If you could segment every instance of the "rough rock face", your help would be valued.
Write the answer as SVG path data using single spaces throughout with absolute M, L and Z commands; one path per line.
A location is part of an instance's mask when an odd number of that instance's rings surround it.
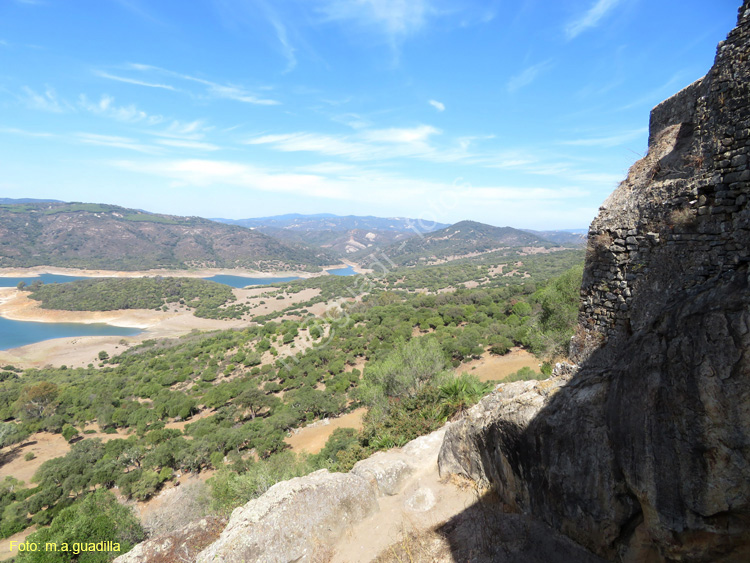
M 280 562 L 309 561 L 319 546 L 325 545 L 342 534 L 347 526 L 364 518 L 378 509 L 374 490 L 365 480 L 350 474 L 330 473 L 324 469 L 303 477 L 277 483 L 262 496 L 235 510 L 226 528 L 217 541 L 199 554 L 196 561 L 200 563 L 219 561 L 230 563 L 243 563 L 247 561 Z
M 113 563 L 171 563 L 183 561 L 193 561 L 198 553 L 208 545 L 217 539 L 226 524 L 226 518 L 210 516 L 188 524 L 176 531 L 138 544 L 130 551 L 116 558 Z
M 543 520 L 598 554 L 613 560 L 750 561 L 750 291 L 748 275 L 750 256 L 750 166 L 750 0 L 743 2 L 737 26 L 719 46 L 715 64 L 706 76 L 652 111 L 649 154 L 631 168 L 628 177 L 606 201 L 590 229 L 579 326 L 571 351 L 581 368 L 569 383 L 547 397 L 530 396 L 531 404 L 523 403 L 524 389 L 484 400 L 467 420 L 449 428 L 440 458 L 442 472 L 462 473 L 492 484 L 506 503 Z

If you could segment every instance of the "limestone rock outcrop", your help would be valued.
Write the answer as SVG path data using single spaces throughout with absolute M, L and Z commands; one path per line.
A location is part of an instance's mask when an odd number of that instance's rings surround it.
M 368 482 L 352 474 L 330 473 L 324 469 L 306 476 L 277 483 L 262 496 L 234 510 L 227 526 L 217 541 L 201 552 L 196 559 L 197 563 L 220 561 L 227 563 L 243 563 L 249 561 L 278 562 L 310 561 L 319 548 L 338 538 L 348 526 L 378 510 L 375 492 Z
M 132 550 L 116 558 L 113 563 L 169 563 L 194 561 L 198 553 L 217 539 L 226 524 L 226 519 L 218 516 L 209 516 L 187 524 L 172 533 L 164 534 L 136 545 Z
M 489 397 L 449 430 L 440 457 L 441 471 L 462 473 L 492 485 L 508 505 L 538 517 L 604 558 L 626 561 L 750 561 L 750 252 L 750 0 L 740 7 L 738 25 L 718 47 L 715 64 L 706 76 L 652 110 L 648 154 L 632 167 L 627 178 L 605 202 L 590 229 L 579 326 L 570 351 L 580 368 L 568 383 L 546 397 L 534 390 L 527 405 L 521 399 L 528 390 L 513 388 L 513 395 Z

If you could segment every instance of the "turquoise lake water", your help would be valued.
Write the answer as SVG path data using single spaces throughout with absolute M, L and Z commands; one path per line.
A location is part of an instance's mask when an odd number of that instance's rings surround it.
M 139 333 L 140 329 L 120 327 L 101 323 L 93 324 L 71 323 L 45 323 L 11 320 L 0 317 L 0 350 L 4 350 L 56 338 L 83 336 L 131 336 Z M 290 281 L 299 278 L 293 277 L 267 278 L 258 278 L 229 275 L 216 275 L 205 279 L 238 288 L 250 285 L 265 285 Z M 30 284 L 38 280 L 46 284 L 53 283 L 63 283 L 90 278 L 79 276 L 72 276 L 52 274 L 43 274 L 33 277 L 0 277 L 0 287 L 16 287 L 20 281 Z M 332 275 L 345 276 L 356 275 L 355 271 L 350 266 L 345 268 L 339 268 L 327 270 Z
M 35 281 L 41 281 L 46 284 L 51 283 L 64 283 L 78 280 L 89 279 L 85 277 L 50 274 L 40 274 L 39 276 L 29 277 L 0 277 L 0 287 L 16 287 L 20 281 L 23 281 L 29 285 Z
M 206 278 L 202 278 L 207 280 L 228 285 L 234 288 L 242 288 L 251 285 L 266 285 L 274 283 L 281 283 L 291 281 L 300 278 L 294 277 L 268 278 L 257 278 L 229 275 L 218 275 Z
M 348 266 L 344 268 L 333 269 L 325 270 L 330 274 L 340 276 L 352 276 L 357 274 L 351 266 Z
M 142 330 L 135 328 L 118 327 L 101 323 L 93 324 L 71 323 L 46 323 L 10 320 L 0 317 L 0 350 L 5 350 L 50 339 L 83 336 L 129 336 L 138 334 Z

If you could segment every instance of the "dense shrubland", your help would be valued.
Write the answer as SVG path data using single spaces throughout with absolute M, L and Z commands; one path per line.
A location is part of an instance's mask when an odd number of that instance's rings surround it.
M 0 375 L 0 441 L 7 448 L 40 430 L 67 434 L 73 444 L 67 455 L 43 463 L 30 484 L 8 478 L 0 484 L 0 533 L 4 538 L 33 524 L 52 526 L 46 534 L 58 534 L 58 519 L 85 512 L 93 492 L 117 486 L 123 496 L 144 501 L 182 472 L 219 469 L 212 481 L 215 509 L 226 510 L 261 494 L 275 482 L 325 467 L 344 471 L 376 450 L 399 445 L 435 429 L 477 401 L 491 387 L 466 374 L 456 378 L 453 368 L 486 352 L 501 354 L 518 344 L 550 359 L 564 349 L 571 334 L 577 311 L 580 266 L 547 283 L 523 259 L 530 278 L 499 278 L 496 283 L 441 293 L 417 292 L 409 289 L 440 282 L 428 269 L 401 274 L 398 280 L 324 277 L 283 286 L 289 288 L 317 286 L 326 298 L 347 297 L 342 285 L 370 284 L 359 300 L 349 300 L 327 318 L 298 317 L 213 333 L 193 333 L 179 339 L 148 341 L 104 360 L 102 369 L 33 369 L 23 372 L 6 365 Z M 361 406 L 368 407 L 363 430 L 337 429 L 324 449 L 317 455 L 297 455 L 288 451 L 284 439 L 289 430 L 321 418 L 335 416 Z M 439 267 L 456 279 L 476 273 L 485 266 L 467 263 Z M 113 438 L 107 441 L 87 437 L 83 426 L 93 421 Z M 546 271 L 558 269 L 568 256 L 554 258 L 532 257 Z M 184 295 L 201 302 L 204 285 Z M 169 288 L 172 281 L 140 280 L 147 283 Z M 153 294 L 138 299 L 166 299 L 156 288 Z M 97 299 L 110 299 L 104 292 Z
M 40 301 L 42 308 L 73 311 L 100 311 L 130 309 L 160 309 L 179 305 L 193 309 L 195 316 L 207 318 L 238 318 L 248 311 L 247 307 L 229 304 L 237 299 L 229 286 L 211 281 L 193 278 L 157 277 L 144 277 L 142 278 L 97 278 L 57 284 L 34 284 L 27 286 L 31 298 Z

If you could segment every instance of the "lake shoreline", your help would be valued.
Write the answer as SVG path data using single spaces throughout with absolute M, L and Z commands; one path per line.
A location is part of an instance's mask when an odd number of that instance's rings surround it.
M 41 274 L 46 274 L 89 277 L 147 277 L 151 276 L 203 278 L 222 275 L 258 278 L 283 278 L 288 277 L 311 278 L 320 276 L 329 275 L 328 270 L 350 267 L 356 274 L 365 274 L 373 271 L 363 268 L 347 259 L 335 264 L 324 266 L 321 272 L 311 272 L 296 270 L 263 272 L 244 268 L 231 269 L 225 268 L 205 268 L 190 270 L 157 269 L 149 270 L 122 270 L 88 269 L 48 266 L 38 266 L 27 268 L 0 268 L 0 277 L 35 277 Z

